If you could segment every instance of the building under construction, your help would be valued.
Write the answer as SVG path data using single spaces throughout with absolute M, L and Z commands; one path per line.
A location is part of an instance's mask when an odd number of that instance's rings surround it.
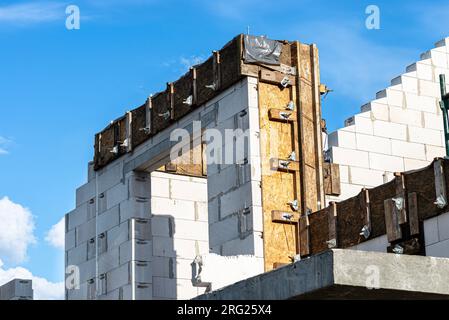
M 422 54 L 419 61 L 409 66 L 357 114 L 346 121 L 343 128 L 328 134 L 321 113 L 321 96 L 329 90 L 320 81 L 318 47 L 296 41 L 277 41 L 249 35 L 239 35 L 176 81 L 168 83 L 165 91 L 150 96 L 144 104 L 127 112 L 96 135 L 94 160 L 88 164 L 88 182 L 76 190 L 76 209 L 66 215 L 66 268 L 74 286 L 66 290 L 66 299 L 241 299 L 259 299 L 373 297 L 378 294 L 385 298 L 412 297 L 449 297 L 449 226 L 447 191 L 449 180 L 449 162 L 446 158 L 439 75 L 449 75 L 449 38 L 438 42 L 434 48 Z M 374 264 L 380 271 L 379 290 L 367 290 L 365 269 Z M 391 277 L 391 272 L 402 275 L 397 279 Z

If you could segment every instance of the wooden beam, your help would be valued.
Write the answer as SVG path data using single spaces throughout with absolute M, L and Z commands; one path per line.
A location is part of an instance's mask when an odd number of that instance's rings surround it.
M 278 71 L 273 71 L 264 69 L 260 69 L 260 81 L 278 85 L 285 87 L 290 86 L 295 86 L 296 84 L 296 80 L 294 76 L 287 75 L 282 73 Z
M 338 248 L 338 236 L 337 215 L 337 205 L 335 202 L 331 202 L 328 208 L 327 207 L 328 219 L 328 228 L 329 230 L 328 235 L 328 239 L 327 243 L 329 248 Z
M 419 220 L 418 207 L 417 198 L 417 194 L 414 192 L 408 194 L 408 213 L 410 232 L 411 235 L 416 235 L 420 233 Z
M 285 122 L 292 122 L 297 121 L 297 113 L 294 111 L 292 111 L 284 109 L 275 109 L 271 108 L 273 109 L 269 109 L 269 119 L 271 120 L 275 120 Z
M 359 198 L 360 208 L 362 208 L 361 215 L 362 213 L 362 218 L 364 222 L 364 225 L 362 230 L 360 230 L 360 234 L 366 239 L 370 237 L 372 229 L 371 220 L 370 198 L 369 194 L 369 190 L 365 188 L 363 188 L 359 194 Z
M 406 199 L 405 182 L 404 175 L 401 173 L 395 173 L 395 188 L 396 192 L 395 199 L 395 206 L 397 211 L 398 219 L 398 223 L 401 225 L 407 223 L 407 216 Z
M 298 223 L 299 219 L 299 214 L 296 212 L 292 212 L 277 210 L 273 210 L 272 213 L 272 222 L 283 223 L 287 223 L 291 224 L 294 223 L 294 224 Z
M 192 105 L 197 105 L 198 97 L 197 77 L 197 72 L 196 68 L 192 67 L 191 68 L 190 70 L 192 74 Z
M 221 80 L 220 53 L 219 51 L 213 51 L 213 67 L 214 79 L 215 91 L 220 90 L 221 86 Z
M 440 209 L 441 209 L 447 206 L 447 196 L 445 178 L 444 174 L 444 170 L 442 162 L 442 160 L 438 158 L 434 162 L 435 187 L 436 198 L 435 203 Z
M 170 115 L 170 119 L 173 120 L 175 119 L 174 106 L 174 87 L 173 83 L 168 83 L 167 86 L 168 86 L 169 96 L 169 103 Z
M 333 195 L 337 196 L 341 194 L 340 179 L 340 174 L 339 165 L 337 164 L 325 162 L 323 166 L 324 191 L 326 195 Z
M 400 227 L 398 213 L 395 202 L 391 199 L 385 199 L 384 202 L 384 210 L 387 235 L 388 240 L 390 243 L 398 240 L 402 239 L 402 231 Z
M 300 251 L 300 255 L 301 257 L 310 255 L 310 239 L 309 226 L 310 224 L 308 215 L 305 213 L 300 217 L 299 222 L 299 233 Z
M 271 166 L 272 170 L 288 172 L 300 171 L 299 170 L 300 165 L 298 161 L 294 161 L 286 159 L 278 159 L 274 158 L 276 159 L 271 159 Z

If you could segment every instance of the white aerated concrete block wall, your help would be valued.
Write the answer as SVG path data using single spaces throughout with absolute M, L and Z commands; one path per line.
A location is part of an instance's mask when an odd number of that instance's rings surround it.
M 362 112 L 345 121 L 345 127 L 329 134 L 328 140 L 330 160 L 340 165 L 341 181 L 341 195 L 337 197 L 330 196 L 326 198 L 327 202 L 343 200 L 359 193 L 362 187 L 373 187 L 389 181 L 395 172 L 414 170 L 426 166 L 436 157 L 440 157 L 445 155 L 442 114 L 439 105 L 440 95 L 439 74 L 444 74 L 449 78 L 449 37 L 436 44 L 435 48 L 423 54 L 421 60 L 407 67 L 406 72 L 391 81 L 391 86 L 377 93 L 376 99 L 361 107 Z
M 449 258 L 449 213 L 446 213 L 430 219 L 424 221 L 424 231 L 426 251 L 426 255 L 429 256 Z
M 246 82 L 231 95 L 219 101 L 216 128 L 222 132 L 234 134 L 236 138 L 225 139 L 222 143 L 221 163 L 214 163 L 214 154 L 208 154 L 208 195 L 209 217 L 209 240 L 212 253 L 225 256 L 242 255 L 251 255 L 255 257 L 256 269 L 263 265 L 262 215 L 261 192 L 260 184 L 261 180 L 259 131 L 259 116 L 257 86 L 257 79 L 248 77 Z M 249 146 L 240 150 L 237 148 L 239 139 Z M 217 276 L 222 273 L 216 269 Z M 231 163 L 225 159 L 232 159 Z

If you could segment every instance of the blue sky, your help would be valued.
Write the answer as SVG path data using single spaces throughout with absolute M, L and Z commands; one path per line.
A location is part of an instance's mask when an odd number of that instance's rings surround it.
M 449 3 L 442 1 L 332 1 L 302 0 L 288 1 L 224 0 L 209 1 L 139 0 L 12 1 L 0 0 L 0 199 L 5 197 L 29 210 L 34 217 L 35 238 L 29 245 L 26 258 L 19 262 L 0 255 L 5 268 L 23 267 L 53 282 L 63 281 L 63 251 L 45 241 L 48 230 L 67 212 L 74 208 L 75 189 L 86 181 L 87 162 L 92 159 L 94 135 L 110 121 L 142 103 L 148 95 L 163 89 L 167 81 L 175 80 L 187 70 L 188 65 L 205 58 L 237 34 L 246 32 L 248 25 L 252 34 L 317 44 L 320 51 L 322 81 L 335 91 L 324 100 L 323 113 L 331 130 L 340 127 L 345 119 L 359 111 L 361 105 L 373 99 L 376 92 L 386 87 L 391 79 L 405 71 L 405 67 L 419 59 L 419 54 L 433 47 L 434 43 L 449 34 Z M 65 7 L 70 4 L 78 5 L 81 12 L 81 29 L 68 31 L 65 27 Z M 381 30 L 365 29 L 365 9 L 370 3 L 380 7 Z

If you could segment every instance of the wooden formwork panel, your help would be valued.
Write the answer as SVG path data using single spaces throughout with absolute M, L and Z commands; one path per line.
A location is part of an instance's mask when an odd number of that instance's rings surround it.
M 323 240 L 329 238 L 329 230 L 328 226 L 329 224 L 327 210 L 323 209 L 313 213 L 309 216 L 310 230 L 310 248 L 311 252 L 321 252 L 326 250 L 329 248 L 327 243 Z
M 220 55 L 221 85 L 221 89 L 226 89 L 241 78 L 240 70 L 241 60 L 242 42 L 243 36 L 239 35 L 232 40 L 227 44 L 219 51 Z
M 168 127 L 171 122 L 170 111 L 171 113 L 170 106 L 170 95 L 168 90 L 159 93 L 152 98 L 152 102 L 151 133 L 155 134 L 161 131 L 165 128 Z
M 292 99 L 292 88 L 282 89 L 278 86 L 266 83 L 259 82 L 258 92 L 259 96 L 259 113 L 260 133 L 261 137 L 260 141 L 262 165 L 262 191 L 264 243 L 264 248 L 265 270 L 272 270 L 274 263 L 290 263 L 290 256 L 294 256 L 297 251 L 297 243 L 296 238 L 297 230 L 297 224 L 280 223 L 272 221 L 272 211 L 277 210 L 294 213 L 289 203 L 295 199 L 299 200 L 298 193 L 295 189 L 296 184 L 295 172 L 284 172 L 271 170 L 270 159 L 277 158 L 286 159 L 295 148 L 294 144 L 295 138 L 293 134 L 293 126 L 291 122 L 285 121 L 272 121 L 269 117 L 269 109 L 284 109 Z
M 179 79 L 173 83 L 174 89 L 173 103 L 174 107 L 174 121 L 179 119 L 190 112 L 194 109 L 193 100 L 193 71 L 191 70 Z M 186 100 L 190 95 L 193 103 L 190 105 L 186 103 Z
M 394 181 L 390 181 L 390 182 L 374 188 L 369 189 L 370 201 L 371 227 L 372 228 L 370 237 L 376 237 L 382 235 L 386 233 L 384 207 L 384 200 L 395 196 L 395 185 Z
M 142 143 L 147 140 L 148 136 L 144 129 L 146 126 L 146 106 L 145 104 L 131 111 L 132 121 L 131 130 L 132 144 L 132 148 L 136 147 Z
M 197 78 L 197 105 L 201 105 L 205 103 L 215 96 L 215 90 L 207 86 L 214 85 L 214 61 L 213 57 L 211 57 L 196 68 Z

